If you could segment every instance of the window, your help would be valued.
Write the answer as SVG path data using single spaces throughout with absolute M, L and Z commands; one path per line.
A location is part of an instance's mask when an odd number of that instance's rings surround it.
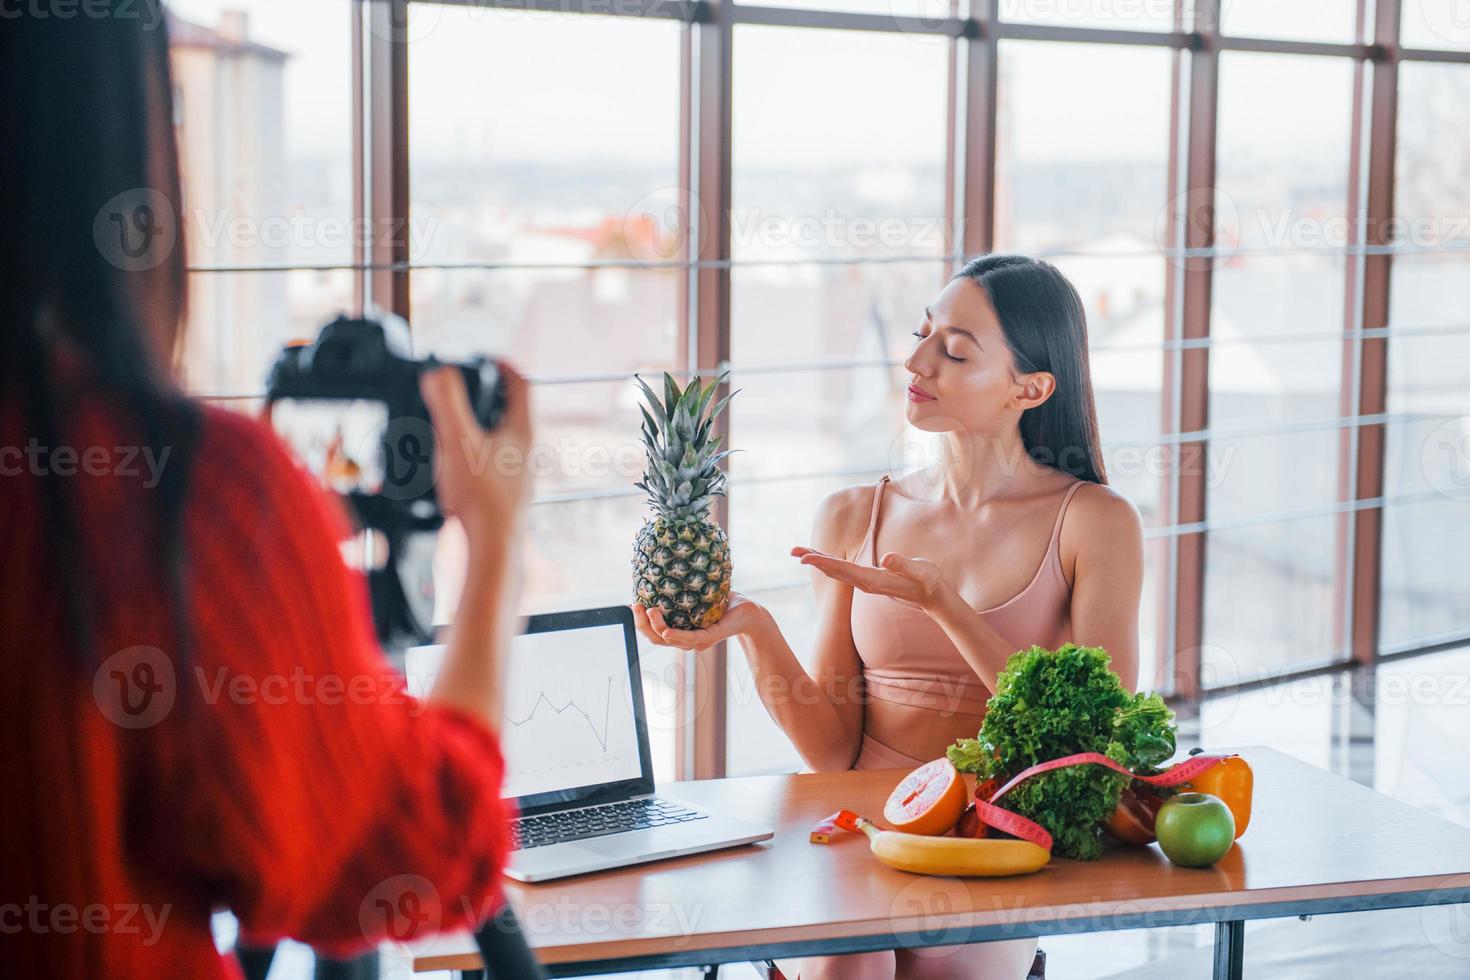
M 1396 213 L 1406 254 L 1394 256 L 1391 269 L 1387 395 L 1389 417 L 1385 466 L 1385 495 L 1391 502 L 1383 509 L 1382 641 L 1387 650 L 1410 649 L 1462 633 L 1470 613 L 1470 567 L 1462 559 L 1470 545 L 1470 404 L 1464 369 L 1470 358 L 1470 202 L 1461 174 L 1470 152 L 1470 69 L 1463 65 L 1405 64 L 1400 68 L 1396 187 Z
M 1349 43 L 1354 39 L 1358 4 L 1353 0 L 1293 0 L 1289 3 L 1281 3 L 1270 0 L 1229 0 L 1221 5 L 1222 16 L 1221 32 L 1231 36 L 1299 40 L 1320 42 Z
M 410 170 L 413 223 L 410 290 L 417 353 L 457 358 L 484 354 L 507 356 L 540 383 L 535 392 L 537 502 L 530 511 L 523 600 L 528 612 L 586 608 L 630 601 L 632 542 L 649 509 L 633 483 L 642 477 L 644 458 L 634 371 L 653 377 L 678 366 L 680 250 L 688 229 L 679 210 L 678 24 L 669 21 L 519 12 L 483 6 L 415 6 L 410 9 Z M 646 692 L 659 775 L 670 778 L 674 762 L 674 654 L 645 648 Z M 440 558 L 450 579 L 462 558 L 450 544 Z
M 353 237 L 350 39 L 350 4 L 339 0 L 302 5 L 288 0 L 178 0 L 170 3 L 176 126 L 183 182 L 190 297 L 183 376 L 190 389 L 206 394 L 235 395 L 259 393 L 270 365 L 284 340 L 311 335 L 337 312 L 353 306 Z
M 413 324 L 419 348 L 449 356 L 508 352 L 530 374 L 557 376 L 670 368 L 676 352 L 678 270 L 660 266 L 677 255 L 684 229 L 677 217 L 679 40 L 677 23 L 511 11 L 482 6 L 413 6 L 410 78 Z M 624 432 L 637 435 L 637 412 L 624 392 L 631 385 L 547 390 L 543 418 L 556 418 L 563 404 L 584 414 L 616 413 Z
M 998 9 L 1001 20 L 1011 22 L 1140 31 L 1169 31 L 1174 21 L 1174 0 L 999 0 Z
M 1344 318 L 1352 64 L 1344 59 L 1225 51 L 1221 58 L 1216 207 L 1227 232 L 1214 273 L 1211 323 L 1209 427 L 1222 434 L 1209 443 L 1215 463 L 1206 487 L 1210 520 L 1254 520 L 1302 509 L 1332 507 L 1336 500 Z M 1337 659 L 1332 600 L 1336 572 L 1335 519 L 1325 516 L 1225 528 L 1209 533 L 1204 636 L 1212 681 L 1235 681 L 1301 664 Z M 1292 423 L 1312 423 L 1306 430 L 1291 430 Z
M 808 574 L 787 554 L 793 545 L 808 543 L 817 506 L 826 494 L 845 485 L 874 482 L 901 450 L 904 412 L 901 361 L 912 345 L 911 331 L 946 279 L 944 193 L 947 74 L 945 47 L 932 38 L 890 33 L 736 26 L 733 49 L 731 348 L 740 395 L 730 405 L 733 446 L 756 448 L 731 458 L 730 531 L 738 588 L 771 605 L 790 638 L 809 635 L 814 625 Z M 800 767 L 800 759 L 755 695 L 745 660 L 737 653 L 729 658 L 728 771 Z M 805 659 L 811 645 L 792 646 Z
M 526 601 L 539 610 L 621 602 L 630 591 L 626 564 L 644 503 L 632 484 L 643 473 L 637 391 L 630 376 L 673 369 L 678 348 L 678 269 L 665 267 L 685 228 L 665 219 L 678 183 L 677 25 L 667 22 L 515 12 L 488 7 L 413 7 L 410 28 L 411 201 L 415 218 L 410 291 L 417 351 L 447 357 L 503 354 L 544 383 L 536 391 L 538 505 L 532 517 Z
M 1402 6 L 1401 41 L 1405 46 L 1416 48 L 1470 50 L 1470 14 L 1454 0 L 1400 0 Z
M 1161 510 L 1164 475 L 1157 439 L 1164 426 L 1162 394 L 1165 285 L 1171 265 L 1164 254 L 1159 224 L 1168 199 L 1171 57 L 1166 49 L 1004 40 L 999 45 L 996 170 L 997 248 L 1046 257 L 1077 287 L 1087 315 L 1091 373 L 1109 482 L 1137 505 L 1147 527 L 1163 527 L 1170 521 Z M 1159 670 L 1157 609 L 1163 539 L 1152 542 L 1140 620 L 1140 676 L 1146 684 Z
M 1358 42 L 1358 4 L 1342 0 L 1225 3 L 1217 75 L 1198 71 L 1215 48 L 1186 33 L 1182 2 L 999 0 L 996 22 L 961 31 L 984 8 L 927 0 L 791 0 L 799 15 L 726 5 L 718 27 L 681 20 L 696 8 L 512 10 L 513 2 L 409 3 L 407 134 L 391 160 L 354 155 L 353 103 L 372 91 L 374 61 L 354 75 L 354 43 L 381 57 L 396 49 L 355 20 L 350 0 L 175 0 L 174 61 L 193 291 L 185 374 L 191 389 L 251 410 L 276 347 L 359 303 L 357 169 L 370 189 L 408 193 L 408 310 L 418 353 L 512 355 L 536 380 L 539 486 L 528 545 L 529 611 L 626 601 L 631 541 L 646 515 L 634 375 L 713 364 L 708 339 L 716 336 L 741 395 L 732 404 L 729 514 L 737 587 L 770 606 L 799 656 L 807 656 L 814 624 L 808 574 L 788 558 L 827 493 L 917 465 L 933 447 L 902 424 L 902 366 L 919 313 L 967 257 L 952 239 L 963 221 L 996 249 L 1046 256 L 1076 284 L 1088 315 L 1091 367 L 1110 482 L 1143 512 L 1148 546 L 1141 628 L 1144 685 L 1190 692 L 1341 659 L 1352 650 L 1414 651 L 1470 633 L 1465 529 L 1470 527 L 1470 412 L 1460 368 L 1470 351 L 1470 208 L 1461 177 L 1470 148 L 1470 28 L 1451 2 L 1402 0 L 1397 102 L 1386 113 L 1371 82 L 1389 54 Z M 764 711 L 738 649 L 721 676 L 691 677 L 696 658 L 644 648 L 660 776 L 797 768 L 801 761 Z M 685 187 L 718 188 L 728 166 L 730 199 L 692 200 L 706 219 L 729 209 L 728 306 L 699 301 L 718 264 L 693 265 Z M 1391 255 L 1356 246 L 1357 207 L 1388 178 L 1367 166 L 1366 148 L 1396 138 Z M 1179 198 L 1212 200 L 1217 232 L 1212 253 L 1184 253 L 1166 230 Z M 1379 635 L 1362 635 L 1347 565 L 1380 567 Z M 1383 475 L 1382 540 L 1350 534 L 1354 487 Z M 1357 398 L 1381 391 L 1387 402 L 1385 453 L 1359 452 Z M 713 154 L 697 138 L 709 109 L 730 113 L 731 139 Z M 1171 468 L 1165 453 L 1203 428 L 1204 468 Z M 1364 311 L 1387 309 L 1387 368 L 1360 354 L 1383 334 L 1383 317 L 1358 330 Z M 1188 112 L 1197 86 L 1213 86 L 1214 128 Z M 965 195 L 993 169 L 993 215 Z M 450 596 L 459 544 L 447 535 L 439 559 Z M 1387 263 L 1388 294 L 1357 273 L 1366 262 Z M 1207 364 L 1198 391 L 1178 387 L 1185 362 Z M 1203 541 L 1203 585 L 1179 565 Z M 960 68 L 995 63 L 994 89 Z M 715 71 L 702 73 L 701 46 L 713 39 Z M 1214 188 L 1188 186 L 1213 164 Z M 1204 513 L 1180 516 L 1198 490 Z

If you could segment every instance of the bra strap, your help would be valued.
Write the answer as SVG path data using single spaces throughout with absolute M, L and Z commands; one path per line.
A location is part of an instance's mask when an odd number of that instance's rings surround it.
M 1084 484 L 1090 481 L 1080 479 L 1069 488 L 1065 495 L 1056 519 L 1049 544 L 1049 550 L 1054 550 L 1058 547 L 1061 528 L 1065 514 L 1072 498 L 1078 489 Z
M 875 485 L 873 501 L 870 519 L 863 545 L 859 551 L 858 558 L 861 559 L 863 551 L 871 551 L 870 563 L 876 565 L 877 560 L 876 549 L 876 530 L 884 487 L 889 480 L 889 476 L 885 474 Z

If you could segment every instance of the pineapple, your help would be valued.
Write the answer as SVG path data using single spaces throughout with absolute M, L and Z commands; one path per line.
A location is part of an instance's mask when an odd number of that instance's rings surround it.
M 668 624 L 675 629 L 697 629 L 712 625 L 723 616 L 730 591 L 731 568 L 727 535 L 707 514 L 715 496 L 724 494 L 725 475 L 718 466 L 730 451 L 717 451 L 720 439 L 711 435 L 712 425 L 734 393 L 710 407 L 713 395 L 727 374 L 704 386 L 697 376 L 682 393 L 671 375 L 664 373 L 664 401 L 640 378 L 635 378 L 649 404 L 643 411 L 642 433 L 648 457 L 644 479 L 635 485 L 646 492 L 655 512 L 638 533 L 632 562 L 635 601 L 646 608 L 660 608 Z

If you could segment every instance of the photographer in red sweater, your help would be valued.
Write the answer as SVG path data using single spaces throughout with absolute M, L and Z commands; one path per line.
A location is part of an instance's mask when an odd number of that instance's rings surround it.
M 530 438 L 526 381 L 509 370 L 507 418 L 489 434 L 476 423 L 459 376 L 447 369 L 424 378 L 438 445 L 440 504 L 463 524 L 471 554 L 463 599 L 431 699 L 416 701 L 377 649 L 364 580 L 344 565 L 345 513 L 300 470 L 261 422 L 203 407 L 183 396 L 169 376 L 186 289 L 166 31 L 156 2 L 88 6 L 69 19 L 20 10 L 0 27 L 0 419 L 0 644 L 0 752 L 6 775 L 0 817 L 0 972 L 17 977 L 202 977 L 235 975 L 234 961 L 217 955 L 208 926 L 214 909 L 231 908 L 251 943 L 294 937 L 334 955 L 349 955 L 385 938 L 400 940 L 475 923 L 498 909 L 510 811 L 500 798 L 503 764 L 496 732 L 518 575 L 515 562 L 530 491 L 523 466 L 511 475 L 471 463 L 527 450 Z

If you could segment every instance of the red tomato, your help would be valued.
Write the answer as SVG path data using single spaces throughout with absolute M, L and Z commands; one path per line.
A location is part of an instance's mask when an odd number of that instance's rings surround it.
M 1143 846 L 1155 841 L 1155 819 L 1164 799 L 1147 784 L 1132 781 L 1122 792 L 1118 806 L 1103 826 L 1111 836 L 1122 843 Z
M 955 832 L 957 836 L 969 838 L 983 838 L 988 835 L 990 828 L 980 821 L 973 802 L 971 802 L 963 812 L 956 825 Z
M 991 828 L 979 820 L 974 802 L 969 802 L 956 824 L 954 831 L 958 837 L 983 838 L 990 834 Z M 975 789 L 974 798 L 988 802 L 990 798 L 1000 785 L 999 781 L 993 778 L 980 782 Z

